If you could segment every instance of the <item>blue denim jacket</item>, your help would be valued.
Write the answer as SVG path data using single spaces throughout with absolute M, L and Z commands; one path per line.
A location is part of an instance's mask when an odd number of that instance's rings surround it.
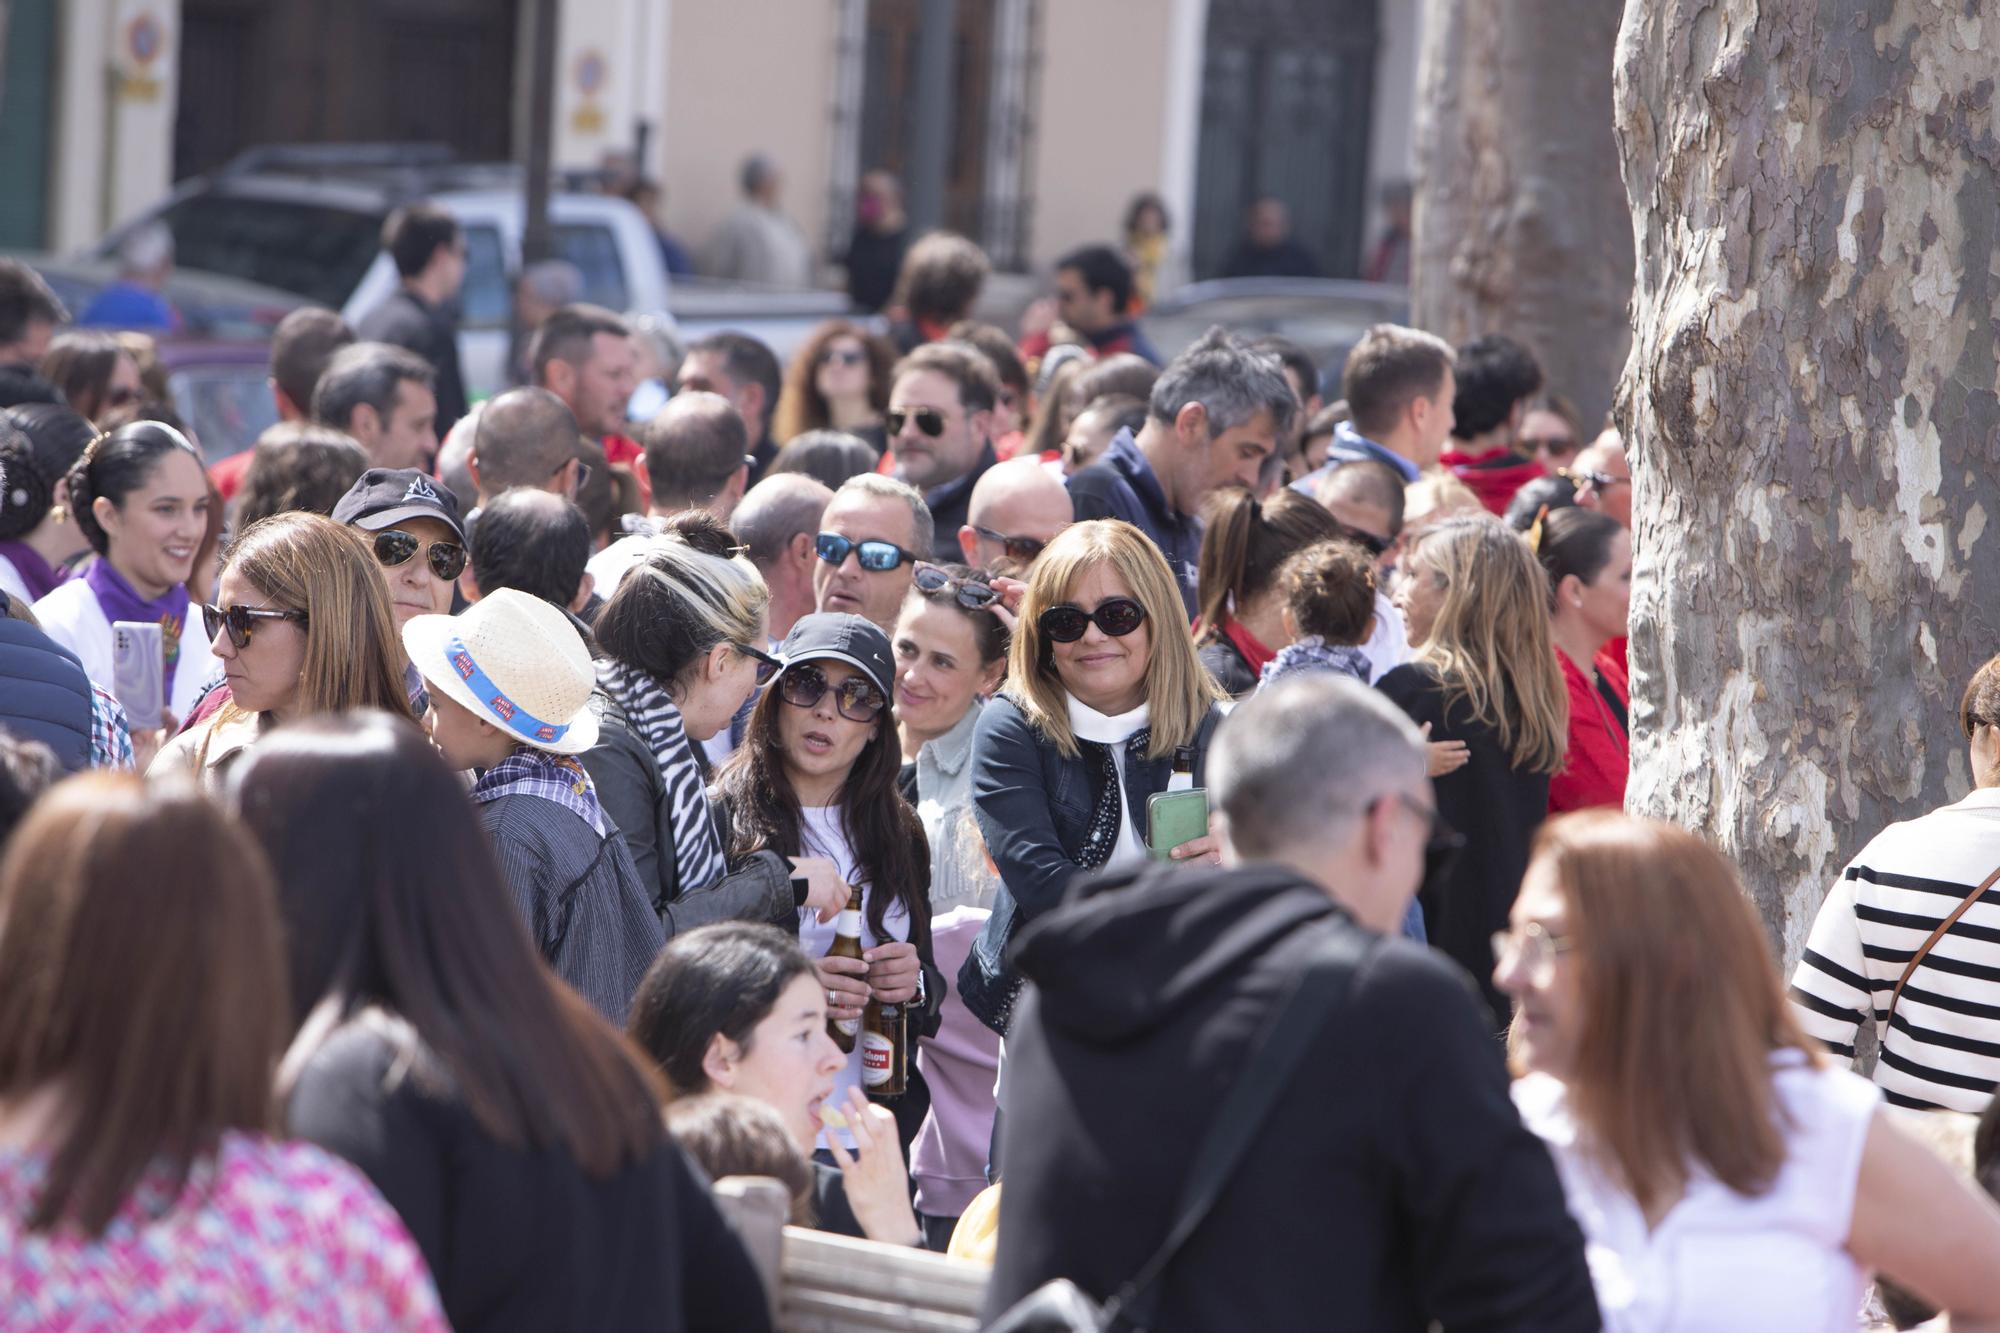
M 1087 751 L 1069 759 L 1031 723 L 1012 699 L 1002 694 L 983 709 L 973 736 L 971 795 L 979 828 L 1003 882 L 991 914 L 959 975 L 960 996 L 967 1008 L 996 1031 L 1003 1031 L 1015 984 L 1003 952 L 1019 926 L 1058 905 L 1081 868 L 1078 860 L 1095 807 L 1100 777 Z M 1174 770 L 1171 755 L 1134 762 L 1127 756 L 1123 794 L 1127 810 L 1144 812 L 1150 796 L 1166 790 Z M 1206 754 L 1223 712 L 1212 705 L 1194 740 L 1194 782 L 1204 786 Z M 1134 825 L 1143 828 L 1143 812 Z

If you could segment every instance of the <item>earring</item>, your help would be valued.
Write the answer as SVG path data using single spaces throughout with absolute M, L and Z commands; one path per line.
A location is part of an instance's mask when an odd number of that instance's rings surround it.
M 58 503 L 50 506 L 48 513 L 49 520 L 58 525 L 66 524 L 68 520 L 68 510 L 66 504 Z

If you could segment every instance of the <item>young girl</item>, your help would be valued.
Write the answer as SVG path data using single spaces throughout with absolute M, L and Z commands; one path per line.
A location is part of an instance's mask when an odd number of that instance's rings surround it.
M 1373 557 L 1354 542 L 1339 539 L 1320 542 L 1296 554 L 1282 566 L 1277 582 L 1284 600 L 1281 613 L 1286 634 L 1291 640 L 1262 670 L 1260 687 L 1301 670 L 1326 669 L 1348 675 L 1367 685 L 1370 679 L 1370 662 L 1361 648 L 1374 631 L 1376 578 Z

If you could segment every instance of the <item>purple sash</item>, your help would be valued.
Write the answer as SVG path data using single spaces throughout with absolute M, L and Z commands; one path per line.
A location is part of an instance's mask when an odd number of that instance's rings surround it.
M 170 702 L 173 696 L 175 669 L 180 658 L 179 643 L 192 600 L 185 585 L 176 585 L 160 598 L 146 600 L 114 569 L 108 560 L 101 557 L 91 563 L 83 578 L 111 623 L 126 621 L 161 625 L 164 664 L 163 693 Z

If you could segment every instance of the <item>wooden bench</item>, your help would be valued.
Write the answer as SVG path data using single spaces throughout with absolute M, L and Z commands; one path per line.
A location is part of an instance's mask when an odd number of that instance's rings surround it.
M 790 1197 L 781 1183 L 761 1177 L 730 1177 L 716 1183 L 717 1204 L 738 1231 L 762 1277 L 779 1333 L 872 1333 L 879 1330 L 909 1330 L 918 1333 L 976 1333 L 990 1271 L 984 1266 L 918 1249 L 880 1244 L 786 1225 Z

